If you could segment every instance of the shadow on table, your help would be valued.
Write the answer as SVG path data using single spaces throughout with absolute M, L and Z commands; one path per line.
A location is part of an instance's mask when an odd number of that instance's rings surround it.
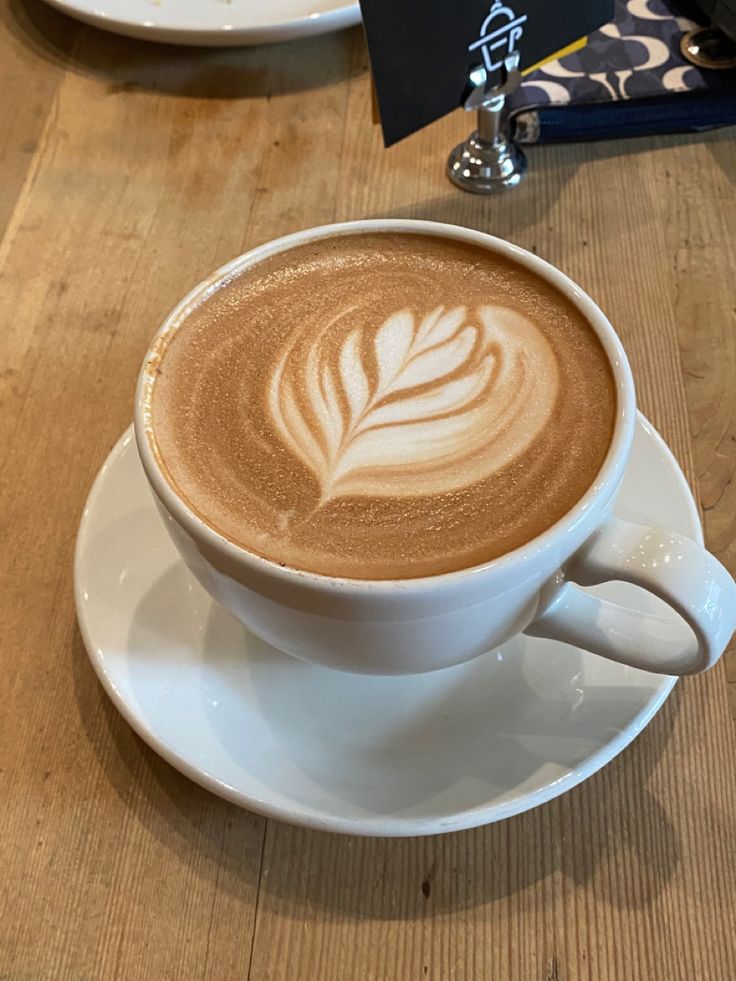
M 733 126 L 716 132 L 708 133 L 704 141 L 707 149 L 714 161 L 723 173 L 724 177 L 731 186 L 736 186 L 736 140 L 736 130 Z
M 111 786 L 139 821 L 194 870 L 244 902 L 252 901 L 252 889 L 261 888 L 261 903 L 290 916 L 313 916 L 316 908 L 341 918 L 413 919 L 482 906 L 516 894 L 557 873 L 616 908 L 646 909 L 664 889 L 679 863 L 679 844 L 676 831 L 648 784 L 668 741 L 678 712 L 678 688 L 649 727 L 624 754 L 573 791 L 533 811 L 487 827 L 435 837 L 400 839 L 371 839 L 316 832 L 263 819 L 211 795 L 164 762 L 131 730 L 109 701 L 91 669 L 79 634 L 72 650 L 76 697 L 81 720 Z M 545 892 L 545 901 L 556 902 L 552 889 Z M 621 866 L 629 866 L 629 874 L 620 874 Z
M 41 0 L 11 0 L 0 8 L 0 22 L 21 42 L 41 57 L 72 71 L 109 80 L 109 94 L 124 91 L 148 90 L 170 95 L 220 99 L 242 99 L 274 96 L 322 87 L 367 70 L 367 57 L 360 27 L 288 43 L 236 48 L 201 48 L 144 41 L 112 34 L 78 22 L 49 7 Z
M 687 133 L 575 144 L 546 145 L 526 148 L 529 164 L 528 177 L 517 189 L 487 196 L 464 193 L 447 185 L 444 195 L 412 201 L 395 208 L 387 208 L 366 217 L 392 217 L 439 221 L 473 228 L 515 241 L 526 228 L 538 228 L 553 233 L 554 209 L 559 199 L 568 191 L 580 168 L 606 161 L 620 159 L 624 168 L 627 158 L 648 153 L 656 163 L 659 151 L 702 144 L 720 168 L 729 183 L 736 184 L 736 151 L 734 141 L 734 128 L 730 127 L 701 133 Z M 417 179 L 417 146 L 412 142 L 419 137 L 410 137 L 406 142 L 390 149 L 392 167 L 410 189 Z M 458 112 L 454 139 L 459 141 L 472 127 L 473 119 Z M 641 213 L 634 213 L 633 218 L 643 226 L 653 218 L 650 211 L 642 208 Z M 567 235 L 574 226 L 574 212 L 567 213 Z M 438 157 L 430 165 L 438 170 L 444 167 L 444 160 Z M 524 246 L 534 252 L 537 248 L 533 242 L 522 241 Z M 609 226 L 605 231 L 609 245 L 613 231 Z M 452 137 L 445 147 L 448 153 L 453 143 Z M 662 162 L 662 180 L 668 177 Z M 629 223 L 625 230 L 629 235 L 633 230 Z

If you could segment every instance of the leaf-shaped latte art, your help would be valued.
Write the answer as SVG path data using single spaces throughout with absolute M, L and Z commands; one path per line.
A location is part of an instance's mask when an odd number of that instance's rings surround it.
M 507 308 L 487 305 L 468 315 L 464 307 L 434 309 L 419 320 L 410 310 L 397 311 L 373 330 L 349 329 L 349 311 L 317 336 L 294 339 L 277 361 L 268 386 L 267 407 L 273 426 L 287 447 L 318 479 L 323 501 L 340 496 L 417 496 L 458 490 L 493 474 L 527 450 L 551 419 L 557 394 L 558 372 L 554 351 L 540 330 L 527 318 Z

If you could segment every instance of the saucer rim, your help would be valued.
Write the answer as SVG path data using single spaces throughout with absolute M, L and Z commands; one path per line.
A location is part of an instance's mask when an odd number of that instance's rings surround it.
M 208 23 L 189 19 L 177 20 L 175 15 L 160 13 L 158 21 L 143 17 L 139 14 L 109 11 L 104 3 L 94 4 L 86 0 L 44 0 L 48 5 L 74 19 L 116 35 L 141 39 L 151 42 L 193 46 L 233 48 L 287 42 L 337 32 L 361 23 L 360 5 L 356 0 L 336 0 L 336 4 L 328 9 L 289 15 L 284 19 L 259 22 L 248 21 L 247 14 L 242 13 L 235 23 Z
M 285 805 L 242 791 L 203 769 L 199 769 L 168 746 L 130 706 L 121 694 L 106 669 L 104 652 L 95 645 L 83 595 L 83 557 L 90 527 L 90 519 L 110 470 L 133 442 L 133 451 L 137 453 L 132 423 L 116 442 L 97 473 L 83 508 L 76 540 L 74 558 L 74 590 L 77 620 L 84 645 L 93 668 L 103 688 L 117 710 L 138 736 L 165 761 L 201 787 L 234 804 L 263 816 L 320 831 L 375 837 L 414 837 L 461 831 L 507 819 L 542 805 L 571 790 L 600 770 L 632 743 L 649 724 L 667 699 L 679 678 L 662 674 L 660 684 L 647 703 L 626 727 L 569 773 L 533 791 L 522 793 L 508 801 L 481 804 L 441 818 L 377 815 L 359 818 L 325 814 L 293 804 Z M 673 453 L 657 430 L 638 409 L 635 422 L 658 444 L 686 501 L 692 523 L 692 538 L 702 545 L 703 533 L 698 508 L 683 472 Z

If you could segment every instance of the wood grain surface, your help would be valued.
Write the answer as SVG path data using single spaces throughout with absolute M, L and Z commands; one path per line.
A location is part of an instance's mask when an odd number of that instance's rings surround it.
M 736 729 L 728 693 L 736 688 L 736 663 L 683 682 L 635 744 L 581 787 L 532 812 L 493 826 L 437 838 L 374 840 L 320 834 L 265 820 L 212 797 L 162 762 L 136 737 L 107 701 L 87 661 L 74 614 L 70 564 L 80 511 L 94 474 L 131 416 L 136 371 L 157 324 L 192 284 L 243 249 L 286 232 L 335 219 L 390 215 L 446 220 L 505 236 L 556 263 L 590 291 L 612 318 L 630 354 L 642 407 L 670 443 L 703 505 L 707 542 L 732 570 L 736 569 L 736 314 L 735 305 L 736 149 L 733 132 L 538 149 L 530 152 L 531 176 L 518 191 L 489 201 L 461 194 L 442 175 L 445 154 L 466 132 L 470 121 L 459 112 L 386 152 L 371 121 L 367 58 L 359 29 L 299 43 L 244 50 L 193 50 L 130 41 L 75 24 L 35 0 L 0 0 L 0 519 L 2 523 L 0 649 L 0 978 L 259 979 L 294 981 L 509 979 L 516 981 L 729 981 L 736 976 Z

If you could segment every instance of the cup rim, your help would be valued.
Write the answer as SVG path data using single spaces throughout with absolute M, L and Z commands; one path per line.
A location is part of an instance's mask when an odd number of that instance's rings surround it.
M 194 287 L 170 312 L 152 338 L 139 372 L 135 399 L 134 428 L 139 457 L 150 484 L 164 506 L 193 539 L 204 540 L 209 548 L 221 552 L 229 560 L 243 564 L 254 572 L 291 585 L 296 583 L 363 595 L 393 592 L 397 589 L 431 590 L 441 583 L 457 583 L 489 573 L 520 566 L 552 547 L 554 543 L 584 522 L 602 499 L 608 500 L 619 484 L 627 462 L 635 427 L 636 407 L 634 383 L 627 355 L 611 323 L 590 296 L 561 270 L 528 250 L 491 234 L 452 224 L 419 219 L 371 218 L 315 226 L 263 243 L 227 262 Z M 581 498 L 558 520 L 528 542 L 489 561 L 451 571 L 417 577 L 373 579 L 333 576 L 278 563 L 232 541 L 201 518 L 183 499 L 165 476 L 153 447 L 155 439 L 151 422 L 151 404 L 162 338 L 174 332 L 200 303 L 235 276 L 269 257 L 308 242 L 359 232 L 381 233 L 396 231 L 471 243 L 510 258 L 550 282 L 578 308 L 600 340 L 613 373 L 617 400 L 614 429 L 608 451 L 596 476 Z

